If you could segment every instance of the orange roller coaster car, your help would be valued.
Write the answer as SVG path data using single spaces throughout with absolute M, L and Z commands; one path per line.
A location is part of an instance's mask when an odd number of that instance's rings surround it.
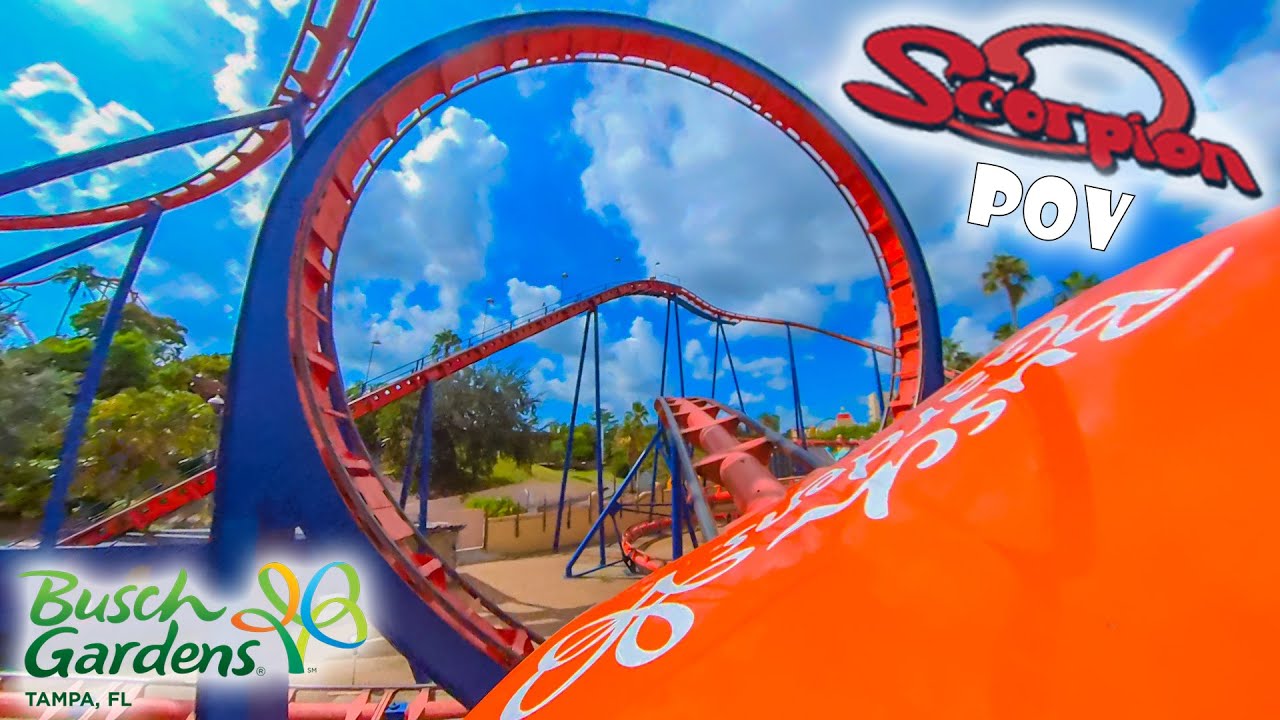
M 1274 210 L 1150 261 L 1052 311 L 850 455 L 796 483 L 779 503 L 743 517 L 732 529 L 573 621 L 513 670 L 469 718 L 588 718 L 605 711 L 611 718 L 1037 718 L 1280 718 L 1274 649 L 1280 644 L 1279 460 L 1275 454 L 1280 386 L 1263 371 L 1280 355 L 1280 210 Z M 739 691 L 707 693 L 703 668 L 713 668 Z

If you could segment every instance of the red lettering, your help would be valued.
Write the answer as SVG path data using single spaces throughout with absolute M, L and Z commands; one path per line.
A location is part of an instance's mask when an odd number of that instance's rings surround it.
M 1045 127 L 1045 134 L 1048 139 L 1058 142 L 1069 143 L 1076 141 L 1075 129 L 1072 121 L 1083 116 L 1084 110 L 1079 104 L 1066 104 L 1046 99 L 1045 104 L 1048 117 Z
M 1090 160 L 1099 171 L 1106 173 L 1113 172 L 1116 164 L 1115 157 L 1128 157 L 1132 141 L 1132 131 L 1124 119 L 1114 115 L 1086 110 L 1084 116 L 1086 143 Z
M 952 118 L 955 109 L 950 89 L 926 68 L 909 56 L 909 51 L 924 51 L 943 57 L 948 63 L 945 74 L 949 79 L 978 78 L 986 73 L 986 59 L 972 42 L 953 32 L 927 27 L 906 27 L 881 31 L 869 37 L 865 44 L 865 51 L 875 64 L 908 92 L 902 93 L 870 82 L 847 82 L 842 88 L 850 100 L 872 113 L 885 119 L 928 129 L 939 128 Z
M 1145 118 L 1139 113 L 1132 113 L 1126 117 L 1133 131 L 1133 155 L 1135 160 L 1143 166 L 1150 167 L 1156 164 L 1156 156 L 1146 129 Z
M 1224 189 L 1229 179 L 1245 196 L 1261 196 L 1257 181 L 1242 157 L 1232 146 L 1192 137 L 1194 107 L 1185 85 L 1166 64 L 1137 46 L 1096 31 L 1057 25 L 1021 25 L 993 35 L 980 47 L 954 32 L 927 26 L 909 26 L 885 29 L 870 36 L 864 46 L 868 56 L 898 87 L 851 80 L 842 86 L 849 100 L 882 119 L 927 130 L 947 129 L 972 139 L 1018 151 L 1063 157 L 1087 157 L 1101 173 L 1113 172 L 1119 159 L 1131 157 L 1143 167 L 1159 167 L 1173 175 L 1191 175 L 1198 170 L 1207 185 Z M 1037 47 L 1066 44 L 1104 49 L 1140 67 L 1156 85 L 1162 100 L 1160 113 L 1149 122 L 1139 112 L 1123 116 L 1087 109 L 1080 105 L 1041 98 L 1031 90 L 1036 74 L 1026 54 Z M 919 51 L 946 60 L 942 78 L 937 77 L 910 55 Z M 1012 79 L 1013 87 L 1007 91 L 992 78 Z M 1083 122 L 1083 138 L 1076 128 L 1077 121 Z M 1013 132 L 998 130 L 1003 123 Z
M 1184 175 L 1193 173 L 1198 167 L 1200 162 L 1200 148 L 1196 140 L 1186 133 L 1175 131 L 1170 131 L 1161 134 L 1153 139 L 1152 144 L 1155 150 L 1158 162 L 1164 169 L 1172 174 Z
M 956 107 L 960 114 L 976 122 L 987 124 L 998 124 L 1004 120 L 995 108 L 1005 96 L 1005 90 L 994 83 L 987 81 L 972 81 L 964 84 L 955 92 L 955 101 Z
M 1251 197 L 1259 197 L 1261 193 L 1260 187 L 1240 154 L 1232 146 L 1201 139 L 1200 144 L 1202 154 L 1201 169 L 1203 178 L 1206 184 L 1219 188 L 1226 188 L 1226 176 L 1244 194 Z
M 1029 90 L 1022 88 L 1016 88 L 1008 92 L 1003 104 L 1003 111 L 1009 125 L 1016 131 L 1024 136 L 1033 137 L 1037 135 L 1044 129 L 1047 119 L 1047 114 L 1045 104 L 1041 99 Z

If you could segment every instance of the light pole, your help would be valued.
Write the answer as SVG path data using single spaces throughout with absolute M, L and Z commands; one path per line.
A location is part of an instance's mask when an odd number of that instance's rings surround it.
M 364 389 L 367 390 L 369 382 L 374 353 L 376 346 L 380 345 L 381 341 L 375 338 L 370 341 L 370 352 L 368 358 L 364 375 Z
M 220 394 L 215 394 L 205 402 L 213 408 L 215 415 L 220 437 L 222 415 L 225 407 L 225 401 Z M 207 455 L 209 464 L 212 465 L 216 462 L 218 446 L 215 444 L 214 448 Z

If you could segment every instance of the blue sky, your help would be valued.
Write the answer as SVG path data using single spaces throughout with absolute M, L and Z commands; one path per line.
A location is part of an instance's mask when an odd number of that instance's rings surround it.
M 886 10 L 876 3 L 821 0 L 695 3 L 658 1 L 577 4 L 646 15 L 701 32 L 757 58 L 802 88 L 850 131 L 884 173 L 923 242 L 942 307 L 942 329 L 974 351 L 989 349 L 991 330 L 1009 318 L 1001 296 L 983 296 L 977 275 L 995 251 L 1026 257 L 1037 280 L 1022 321 L 1048 310 L 1053 283 L 1074 269 L 1107 277 L 1216 227 L 1275 205 L 1280 153 L 1266 141 L 1280 130 L 1280 15 L 1274 2 L 1215 3 L 1174 0 L 1152 13 L 1152 4 L 952 2 Z M 453 326 L 461 335 L 583 290 L 654 274 L 670 278 L 729 310 L 816 323 L 852 335 L 887 342 L 884 295 L 855 221 L 820 171 L 787 139 L 734 103 L 683 80 L 639 69 L 574 66 L 518 73 L 473 89 L 403 141 L 375 177 L 356 211 L 338 270 L 337 336 L 345 377 L 359 381 L 375 337 L 374 374 L 423 353 L 436 330 Z M 1198 104 L 1195 134 L 1238 146 L 1264 188 L 1260 200 L 1131 166 L 1104 178 L 1087 165 L 1034 159 L 884 123 L 851 105 L 839 90 L 846 79 L 882 79 L 860 49 L 869 32 L 908 21 L 953 28 L 975 41 L 1025 21 L 1092 26 L 1138 43 L 1176 68 Z M 294 0 L 47 0 L 15 3 L 9 12 L 14 31 L 0 54 L 0 128 L 6 169 L 115 140 L 263 106 L 272 92 L 306 7 Z M 139 287 L 149 308 L 178 317 L 190 330 L 193 352 L 226 352 L 230 344 L 256 227 L 287 157 L 281 156 L 238 188 L 164 216 Z M 964 222 L 976 161 L 1004 164 L 1029 182 L 1049 173 L 1137 196 L 1107 252 L 1090 252 L 1082 220 L 1061 240 L 1046 244 L 1029 236 L 1014 215 L 983 229 Z M 428 3 L 417 0 L 380 0 L 336 95 L 400 52 L 437 34 L 486 17 L 557 7 L 554 3 Z M 602 398 L 615 408 L 653 399 L 661 360 L 663 305 L 625 299 L 602 310 Z M 221 143 L 212 141 L 0 199 L 4 214 L 91 206 L 161 188 L 197 170 Z M 1159 100 L 1137 71 L 1091 50 L 1051 48 L 1035 51 L 1039 93 L 1117 112 L 1154 111 Z M 810 422 L 831 417 L 844 406 L 863 418 L 874 382 L 865 351 L 798 333 L 796 351 L 803 401 Z M 786 340 L 767 328 L 738 327 L 729 332 L 750 411 L 792 415 Z M 576 321 L 498 356 L 528 368 L 549 418 L 567 414 L 582 328 Z M 686 322 L 683 347 L 689 394 L 707 394 L 712 347 L 708 324 Z M 66 290 L 44 285 L 21 308 L 24 321 L 40 336 L 53 332 Z M 0 243 L 0 263 L 81 233 L 74 231 L 12 234 Z M 120 241 L 72 259 L 118 275 L 129 247 Z

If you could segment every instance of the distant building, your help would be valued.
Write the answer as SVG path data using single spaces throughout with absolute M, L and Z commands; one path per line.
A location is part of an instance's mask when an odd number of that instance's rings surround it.
M 868 409 L 869 424 L 877 424 L 881 421 L 882 413 L 882 409 L 887 403 L 887 398 L 882 398 L 878 401 L 876 393 L 871 393 L 866 397 L 866 402 Z
M 835 417 L 835 425 L 838 427 L 846 427 L 854 425 L 855 423 L 853 416 L 843 406 L 839 412 Z

